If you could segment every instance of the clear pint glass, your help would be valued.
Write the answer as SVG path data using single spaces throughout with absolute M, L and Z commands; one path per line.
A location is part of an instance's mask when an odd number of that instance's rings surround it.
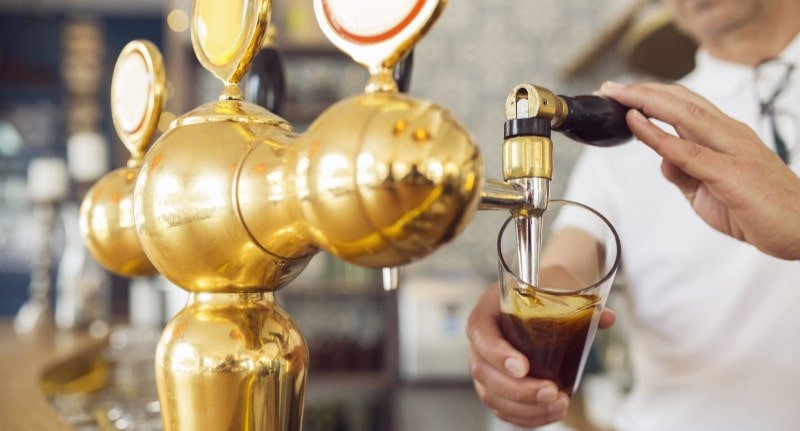
M 620 263 L 620 243 L 618 235 L 609 221 L 596 211 L 584 205 L 569 201 L 551 200 L 543 216 L 543 234 L 537 285 L 526 282 L 520 277 L 520 249 L 513 215 L 503 224 L 498 237 L 499 272 L 501 303 L 501 325 L 505 338 L 530 360 L 529 376 L 553 381 L 563 391 L 570 394 L 577 389 L 586 359 L 597 329 L 600 315 Z

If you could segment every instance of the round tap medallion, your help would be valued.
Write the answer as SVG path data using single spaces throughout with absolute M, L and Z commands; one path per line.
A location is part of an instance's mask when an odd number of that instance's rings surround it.
M 445 5 L 446 0 L 313 0 L 318 23 L 323 32 L 332 43 L 350 56 L 357 62 L 367 67 L 373 75 L 377 71 L 390 69 L 407 54 L 433 24 Z
M 326 19 L 338 34 L 351 41 L 364 44 L 382 42 L 396 35 L 410 24 L 419 14 L 426 2 L 425 0 L 369 1 L 371 0 L 322 0 Z

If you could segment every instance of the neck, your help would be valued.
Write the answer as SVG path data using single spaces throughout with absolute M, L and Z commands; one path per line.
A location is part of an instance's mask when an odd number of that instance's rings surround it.
M 800 31 L 800 5 L 800 1 L 794 0 L 780 10 L 769 11 L 773 16 L 765 15 L 758 19 L 731 30 L 722 32 L 703 41 L 704 48 L 714 57 L 736 63 L 753 66 L 757 65 L 762 62 L 778 56 L 781 52 L 797 35 Z

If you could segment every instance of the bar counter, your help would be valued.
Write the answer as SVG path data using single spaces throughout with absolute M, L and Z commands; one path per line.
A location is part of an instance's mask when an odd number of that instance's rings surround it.
M 85 374 L 85 365 L 93 363 L 92 358 L 98 358 L 101 350 L 106 344 L 106 338 L 94 338 L 85 333 L 51 331 L 34 336 L 20 337 L 14 332 L 12 322 L 6 319 L 0 321 L 0 430 L 29 431 L 68 431 L 74 429 L 62 420 L 45 395 L 45 385 L 53 388 L 60 384 L 67 388 L 72 378 Z

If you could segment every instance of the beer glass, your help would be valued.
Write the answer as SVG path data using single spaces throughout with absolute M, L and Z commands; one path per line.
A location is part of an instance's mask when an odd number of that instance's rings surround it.
M 522 254 L 512 215 L 503 225 L 498 236 L 501 325 L 505 338 L 518 350 L 527 356 L 530 363 L 529 376 L 553 381 L 561 391 L 570 394 L 577 389 L 586 359 L 597 329 L 600 315 L 620 262 L 620 243 L 618 235 L 609 221 L 598 212 L 584 205 L 572 201 L 551 200 L 543 214 L 542 248 L 531 256 Z M 537 286 L 525 281 L 520 276 L 520 254 L 525 259 L 541 259 L 538 263 L 528 262 L 529 267 L 539 268 Z

